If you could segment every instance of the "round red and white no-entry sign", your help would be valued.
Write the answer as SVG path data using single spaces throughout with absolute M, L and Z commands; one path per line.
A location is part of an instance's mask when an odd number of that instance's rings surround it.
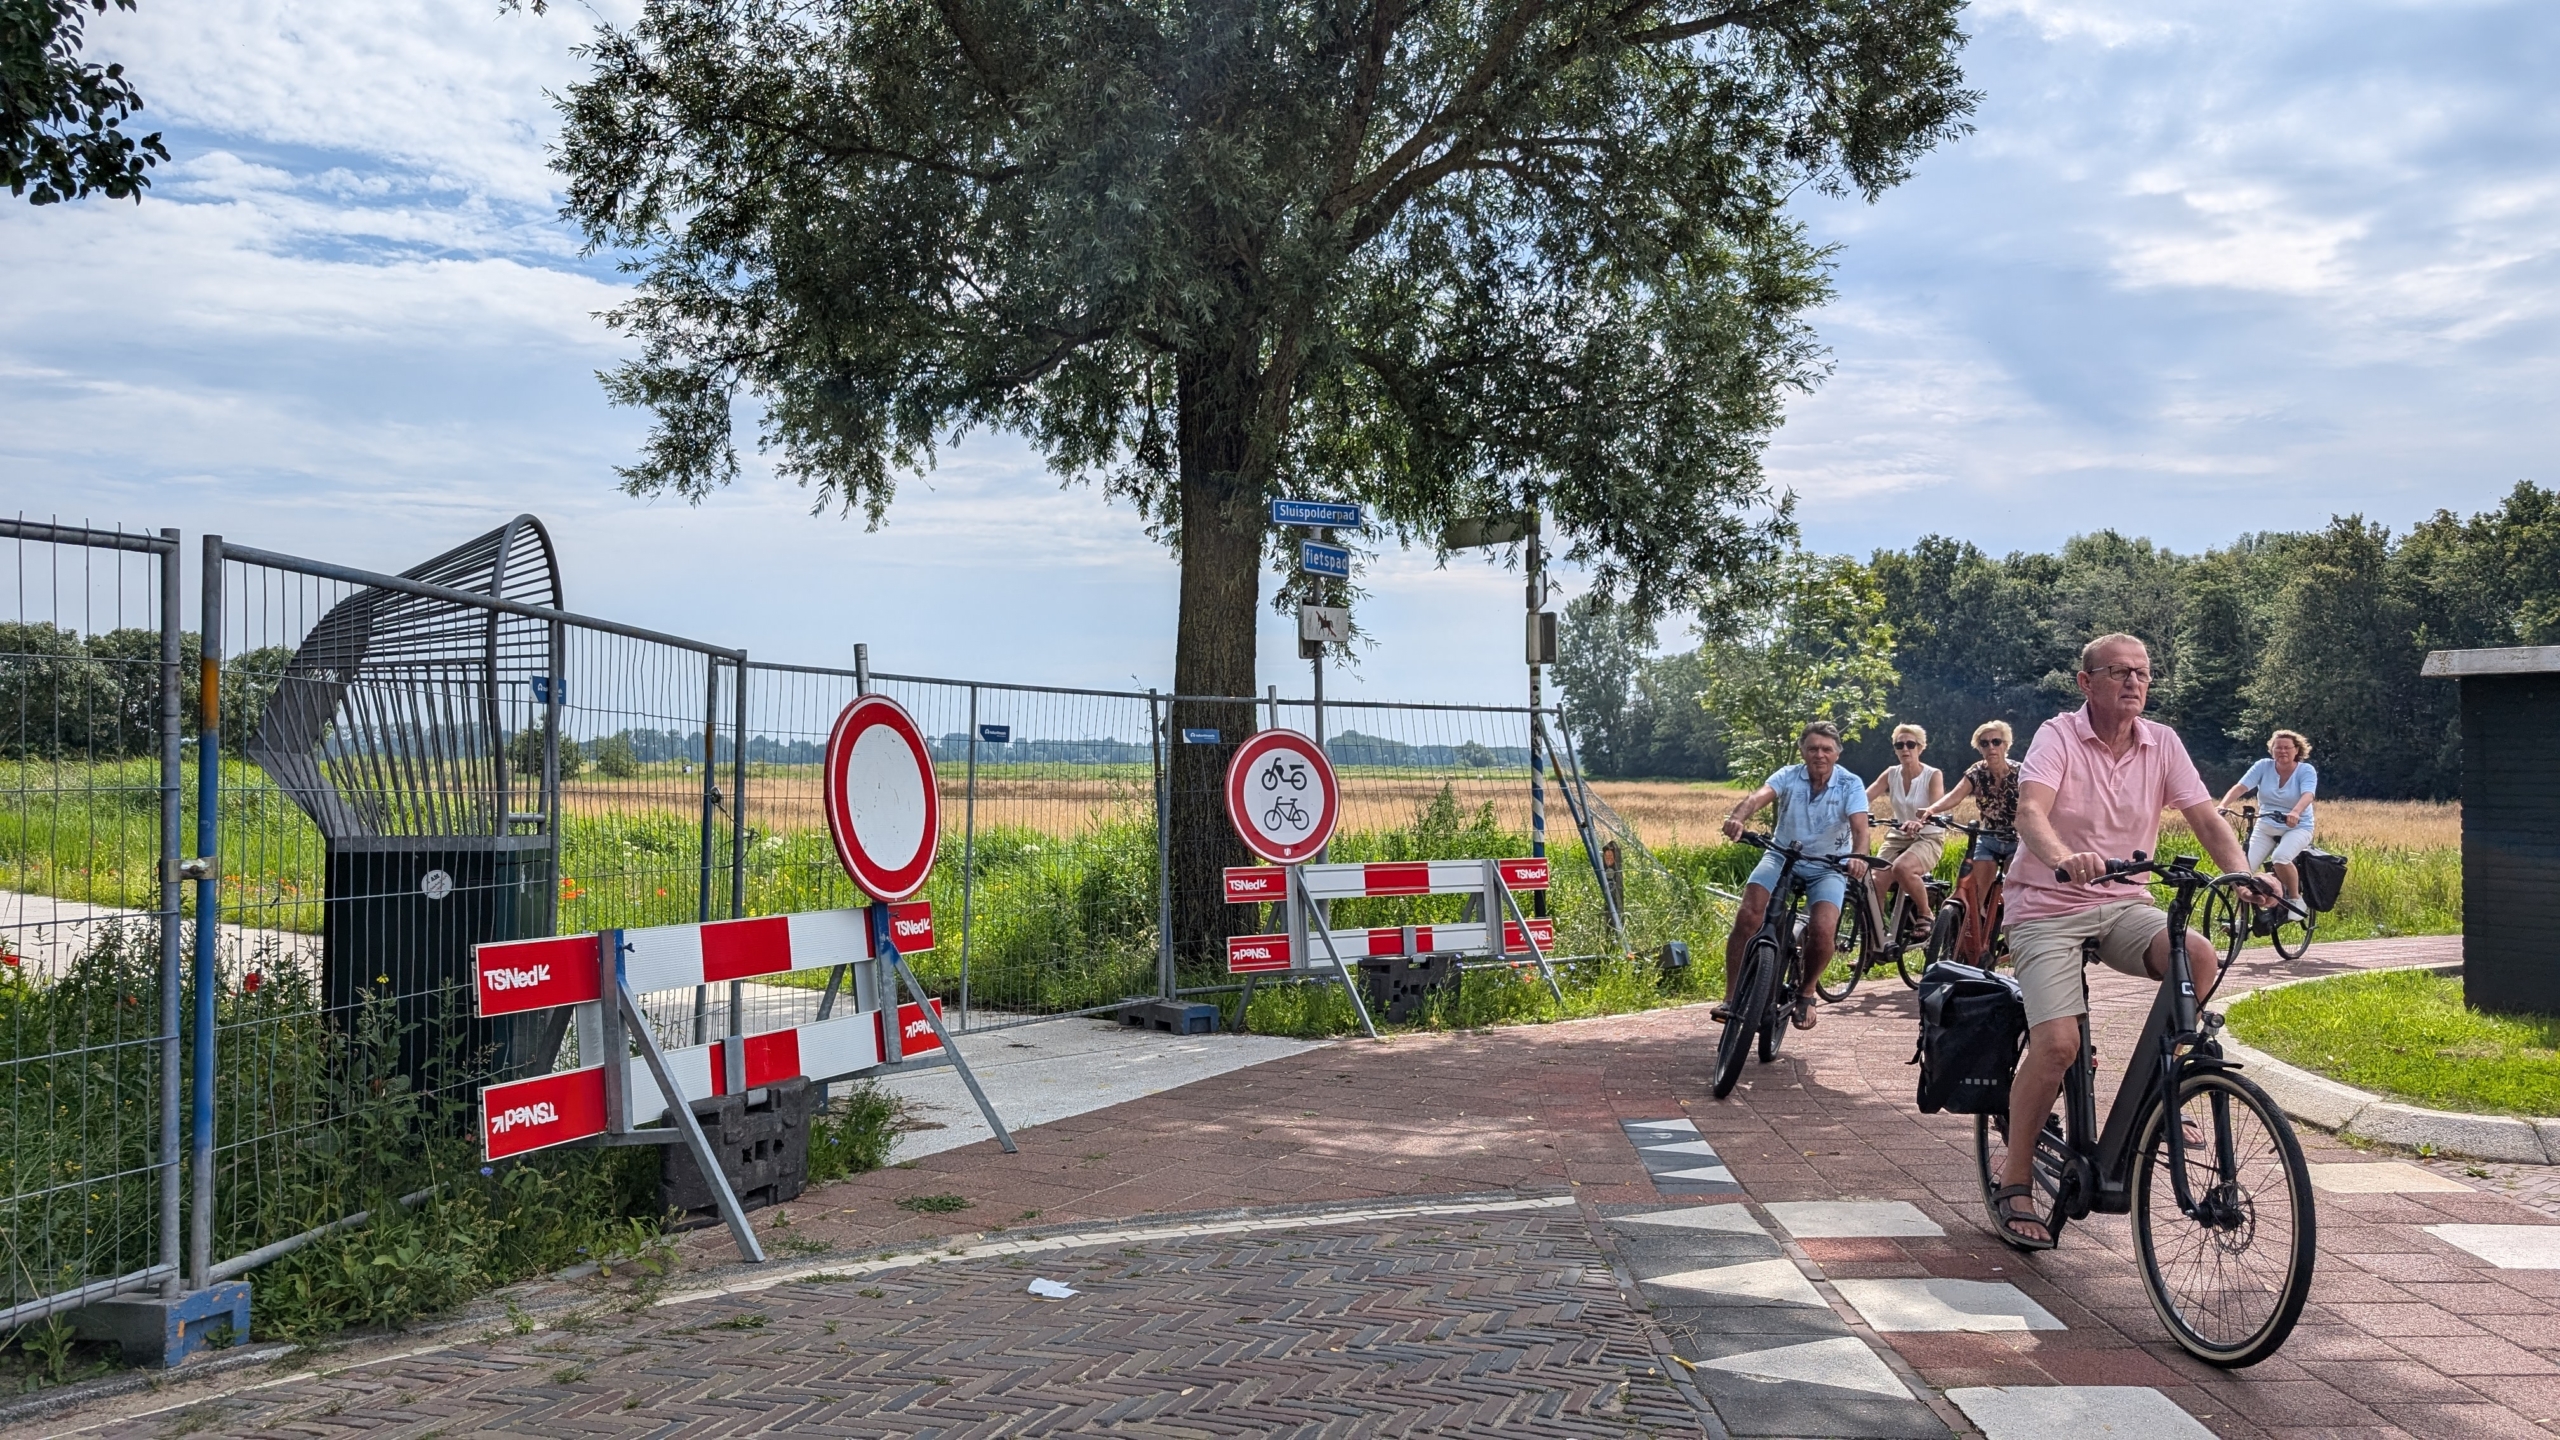
M 1258 732 L 1237 749 L 1228 768 L 1225 785 L 1228 814 L 1249 850 L 1273 863 L 1294 864 L 1311 859 L 1328 842 L 1339 815 L 1339 793 L 1334 772 L 1316 741 L 1298 731 L 1275 729 Z
M 824 803 L 829 830 L 842 864 L 862 890 L 880 901 L 902 900 L 924 886 L 938 850 L 938 790 L 927 746 L 911 716 L 891 698 L 877 693 L 859 696 L 841 712 L 830 735 L 823 766 Z

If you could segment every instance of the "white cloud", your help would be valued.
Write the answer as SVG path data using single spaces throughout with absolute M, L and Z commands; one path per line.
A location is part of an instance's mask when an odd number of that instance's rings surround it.
M 1844 239 L 1839 302 L 1817 318 L 1839 367 L 1821 393 L 1796 407 L 1771 456 L 1773 473 L 1805 494 L 1843 501 L 1811 516 L 1814 537 L 1845 545 L 1904 544 L 1919 529 L 1976 534 L 1994 547 L 2053 544 L 2071 531 L 2110 524 L 2194 547 L 2243 529 L 2316 523 L 2334 508 L 2404 524 L 2442 505 L 2486 507 L 2520 476 L 2556 481 L 2548 462 L 2560 423 L 2547 399 L 2560 344 L 2560 128 L 2537 57 L 2560 45 L 2560 11 L 2534 4 L 2107 5 L 2004 0 L 1976 7 L 1970 78 L 1987 93 L 1981 134 L 1925 161 L 1917 179 L 1873 208 L 1808 210 L 1820 234 Z
M 112 15 L 91 26 L 93 52 L 128 64 L 150 107 L 145 118 L 276 146 L 367 158 L 428 179 L 440 187 L 493 200 L 549 208 L 557 181 L 546 169 L 542 148 L 557 124 L 547 93 L 564 90 L 584 73 L 568 49 L 585 39 L 596 16 L 620 23 L 637 7 L 614 0 L 599 5 L 561 4 L 545 16 L 499 13 L 494 0 L 372 0 L 363 4 L 314 5 L 297 0 L 232 0 L 222 4 L 150 6 L 133 16 Z
M 95 54 L 128 62 L 177 153 L 144 204 L 1 209 L 0 506 L 224 532 L 251 543 L 397 569 L 526 508 L 554 521 L 575 605 L 784 657 L 842 660 L 868 639 L 886 667 L 1112 685 L 1169 671 L 1175 566 L 1128 511 L 1081 487 L 1062 491 L 1018 441 L 979 436 L 903 487 L 885 530 L 807 514 L 810 498 L 752 458 L 742 483 L 698 508 L 619 495 L 610 472 L 637 452 L 646 419 L 607 407 L 593 377 L 626 349 L 594 316 L 626 293 L 609 260 L 578 256 L 545 154 L 594 12 L 559 4 L 546 18 L 413 0 L 350 7 L 243 0 L 111 14 L 91 26 Z M 2191 547 L 2355 508 L 2400 524 L 2441 504 L 2481 506 L 2523 474 L 2549 480 L 2560 351 L 2560 131 L 2543 71 L 2560 38 L 2560 10 L 2535 0 L 2416 6 L 2371 0 L 1979 0 L 1965 64 L 1987 97 L 1979 133 L 1947 148 L 1877 206 L 1808 204 L 1819 237 L 1844 241 L 1839 301 L 1817 317 L 1838 370 L 1777 437 L 1770 474 L 1801 494 L 1814 541 L 1854 549 L 1946 530 L 2004 550 L 2111 524 Z M 1391 551 L 1375 558 L 1360 622 L 1379 644 L 1337 691 L 1508 700 L 1518 688 L 1519 575 L 1482 562 Z M 1262 618 L 1265 679 L 1303 684 L 1286 617 Z

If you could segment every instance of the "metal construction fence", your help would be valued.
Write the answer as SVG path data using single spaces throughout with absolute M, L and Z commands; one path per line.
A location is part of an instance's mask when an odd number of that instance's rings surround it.
M 179 923 L 180 570 L 176 532 L 135 533 L 16 522 L 1 530 L 14 613 L 0 630 L 0 768 L 8 788 L 0 820 L 0 1164 L 0 1238 L 5 1238 L 6 1288 L 0 1288 L 0 1331 L 110 1296 L 179 1284 L 181 1014 Z
M 898 698 L 927 736 L 939 770 L 943 858 L 927 888 L 941 940 L 915 967 L 963 1034 L 1229 987 L 1222 941 L 1268 920 L 1227 911 L 1218 870 L 1248 858 L 1222 817 L 1225 757 L 1258 726 L 1285 725 L 1323 738 L 1342 778 L 1335 860 L 1505 856 L 1551 840 L 1559 950 L 1574 956 L 1650 947 L 1694 898 L 1545 746 L 1555 717 L 1523 708 L 1075 689 L 788 664 L 570 611 L 543 526 L 523 516 L 395 576 L 203 538 L 193 628 L 185 627 L 179 537 L 7 521 L 18 613 L 0 639 L 0 757 L 11 783 L 0 825 L 0 920 L 1 1234 L 8 1238 L 0 1329 L 129 1290 L 196 1288 L 244 1273 L 361 1217 L 423 1137 L 456 1132 L 481 1083 L 584 1063 L 565 1013 L 484 1021 L 472 1009 L 471 949 L 491 940 L 859 905 L 823 822 L 820 761 L 836 714 L 866 688 Z M 820 1009 L 822 973 L 644 995 L 642 1010 L 669 1047 L 804 1022 Z M 1455 919 L 1461 896 L 1340 901 L 1336 924 L 1392 925 Z

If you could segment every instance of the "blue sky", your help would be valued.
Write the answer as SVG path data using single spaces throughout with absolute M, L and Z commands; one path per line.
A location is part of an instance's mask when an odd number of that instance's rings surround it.
M 490 4 L 160 4 L 95 22 L 92 53 L 128 62 L 177 154 L 143 205 L 0 206 L 0 504 L 29 513 L 221 532 L 256 545 L 396 569 L 527 508 L 553 523 L 575 608 L 731 642 L 772 658 L 841 663 L 865 639 L 884 668 L 1057 683 L 1161 682 L 1170 666 L 1174 570 L 1125 511 L 1057 483 L 1007 437 L 973 439 L 904 487 L 885 530 L 808 513 L 808 496 L 751 464 L 746 483 L 699 508 L 626 499 L 611 484 L 645 422 L 606 405 L 592 376 L 622 352 L 593 314 L 615 303 L 620 278 L 557 225 L 545 95 L 579 76 L 569 48 L 611 4 L 501 17 Z M 1838 298 L 1815 317 L 1834 367 L 1770 446 L 1771 481 L 1796 492 L 1812 543 L 1857 552 L 1938 530 L 2006 551 L 2110 524 L 2187 550 L 2353 510 L 2401 527 L 2441 506 L 2481 509 L 2522 477 L 2553 484 L 2560 373 L 2560 6 L 2542 3 L 2189 3 L 2178 0 L 1984 0 L 1969 13 L 1968 76 L 1986 94 L 1977 129 L 1875 205 L 1807 197 L 1801 215 L 1836 252 Z M 1380 696 L 1505 700 L 1519 688 L 1517 578 L 1485 566 L 1390 553 L 1372 568 L 1362 622 L 1378 642 L 1341 689 Z M 1277 616 L 1262 637 L 1267 678 L 1304 683 Z

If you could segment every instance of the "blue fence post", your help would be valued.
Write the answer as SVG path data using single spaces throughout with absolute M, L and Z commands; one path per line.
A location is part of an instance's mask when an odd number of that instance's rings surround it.
M 189 1276 L 197 1290 L 211 1286 L 214 1203 L 215 1074 L 218 983 L 216 950 L 221 865 L 219 852 L 221 727 L 220 670 L 222 657 L 223 543 L 219 535 L 203 536 L 202 576 L 198 809 L 196 832 L 196 921 L 194 935 L 194 1040 L 190 1159 L 193 1195 L 189 1242 Z

